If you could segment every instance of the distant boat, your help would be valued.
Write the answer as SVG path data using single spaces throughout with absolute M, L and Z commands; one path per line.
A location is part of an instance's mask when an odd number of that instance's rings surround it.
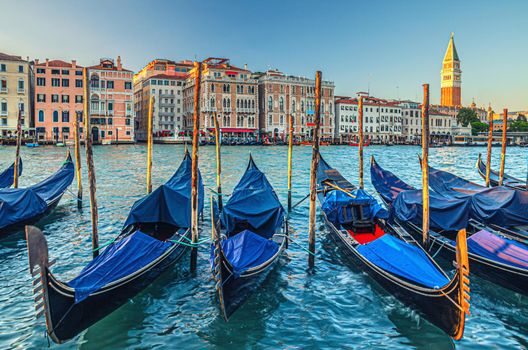
M 348 144 L 350 145 L 348 146 L 352 146 L 357 147 L 359 146 L 359 142 L 352 142 Z M 369 146 L 370 146 L 370 140 L 367 140 L 367 142 L 364 142 L 363 145 L 364 147 Z
M 38 143 L 26 143 L 26 145 L 25 143 L 26 147 L 33 148 L 38 147 L 41 145 Z
M 57 147 L 65 147 L 65 143 L 61 142 L 59 142 L 54 145 Z
M 112 141 L 111 143 L 111 140 L 102 140 L 101 144 L 104 145 L 111 145 Z

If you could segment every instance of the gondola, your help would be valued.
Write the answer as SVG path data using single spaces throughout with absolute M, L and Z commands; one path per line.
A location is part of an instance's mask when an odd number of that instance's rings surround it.
M 473 212 L 474 206 L 470 198 L 448 198 L 431 190 L 429 207 L 430 217 L 430 227 L 429 242 L 426 248 L 433 255 L 451 261 L 456 253 L 456 245 L 453 239 L 457 231 L 462 228 L 466 229 L 467 235 L 468 255 L 472 272 L 488 280 L 520 293 L 528 294 L 528 247 L 517 234 L 512 234 L 512 230 L 495 225 L 490 225 L 475 219 Z M 422 205 L 421 191 L 407 184 L 391 172 L 380 167 L 372 156 L 371 165 L 371 180 L 383 201 L 390 207 L 393 219 L 408 230 L 417 240 L 422 238 L 422 219 L 421 215 Z M 430 176 L 435 176 L 434 171 Z
M 26 231 L 30 270 L 33 275 L 39 275 L 34 282 L 37 317 L 45 314 L 47 333 L 55 343 L 62 343 L 74 337 L 118 308 L 150 284 L 189 250 L 191 213 L 191 160 L 187 152 L 184 160 L 172 178 L 150 194 L 135 202 L 121 231 L 114 241 L 110 244 L 73 279 L 68 282 L 60 281 L 50 270 L 52 263 L 48 258 L 48 249 L 46 239 L 39 229 L 28 225 Z M 203 208 L 203 184 L 199 175 L 199 213 Z
M 504 186 L 523 191 L 528 191 L 527 182 L 506 174 L 504 174 L 503 183 Z M 480 152 L 479 154 L 477 164 L 477 170 L 484 180 L 486 179 L 486 165 L 483 161 Z M 500 174 L 496 170 L 490 169 L 490 186 L 499 186 L 499 182 Z
M 457 239 L 457 271 L 451 280 L 429 255 L 400 225 L 386 221 L 387 213 L 374 198 L 362 189 L 358 189 L 344 178 L 337 170 L 330 167 L 321 156 L 317 172 L 318 198 L 326 224 L 330 229 L 331 236 L 338 245 L 353 262 L 358 265 L 383 287 L 404 303 L 419 311 L 423 317 L 456 340 L 461 339 L 464 331 L 465 315 L 469 313 L 469 271 L 464 231 Z
M 265 176 L 257 167 L 250 155 L 249 163 L 244 174 L 223 208 L 219 211 L 217 200 L 212 199 L 212 229 L 213 243 L 211 247 L 211 266 L 221 312 L 227 322 L 231 316 L 264 282 L 270 271 L 274 268 L 287 245 L 287 233 L 285 212 L 275 192 Z
M 0 174 L 0 188 L 7 188 L 12 186 L 14 181 L 14 164 L 15 166 L 14 162 L 12 165 L 2 172 Z M 19 178 L 22 174 L 23 168 L 23 163 L 21 158 L 19 158 L 18 174 Z
M 74 168 L 70 153 L 68 152 L 67 158 L 63 165 L 57 172 L 46 179 L 32 186 L 25 188 L 8 188 L 0 189 L 0 237 L 7 235 L 28 224 L 34 223 L 41 219 L 50 213 L 58 204 L 63 195 L 71 184 L 74 177 Z

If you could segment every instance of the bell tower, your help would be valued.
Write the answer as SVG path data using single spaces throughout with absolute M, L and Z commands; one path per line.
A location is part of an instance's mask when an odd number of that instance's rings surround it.
M 441 73 L 441 106 L 461 106 L 461 75 L 460 62 L 454 41 L 454 33 L 451 33 L 451 36 L 443 61 Z

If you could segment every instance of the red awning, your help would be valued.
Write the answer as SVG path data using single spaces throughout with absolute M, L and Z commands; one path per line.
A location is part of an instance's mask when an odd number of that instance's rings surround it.
M 306 125 L 309 127 L 314 127 L 315 125 L 315 123 L 307 123 Z
M 239 73 L 235 71 L 226 71 L 226 74 L 229 75 L 236 75 Z
M 220 128 L 220 131 L 223 132 L 242 133 L 252 133 L 256 132 L 256 129 L 237 128 Z M 207 130 L 211 131 L 214 131 L 214 128 L 210 128 Z

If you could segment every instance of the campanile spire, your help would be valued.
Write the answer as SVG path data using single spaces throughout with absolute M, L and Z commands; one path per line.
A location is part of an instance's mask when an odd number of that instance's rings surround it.
M 441 106 L 461 106 L 461 76 L 460 61 L 454 41 L 454 33 L 451 33 L 450 41 L 444 56 L 441 73 Z

